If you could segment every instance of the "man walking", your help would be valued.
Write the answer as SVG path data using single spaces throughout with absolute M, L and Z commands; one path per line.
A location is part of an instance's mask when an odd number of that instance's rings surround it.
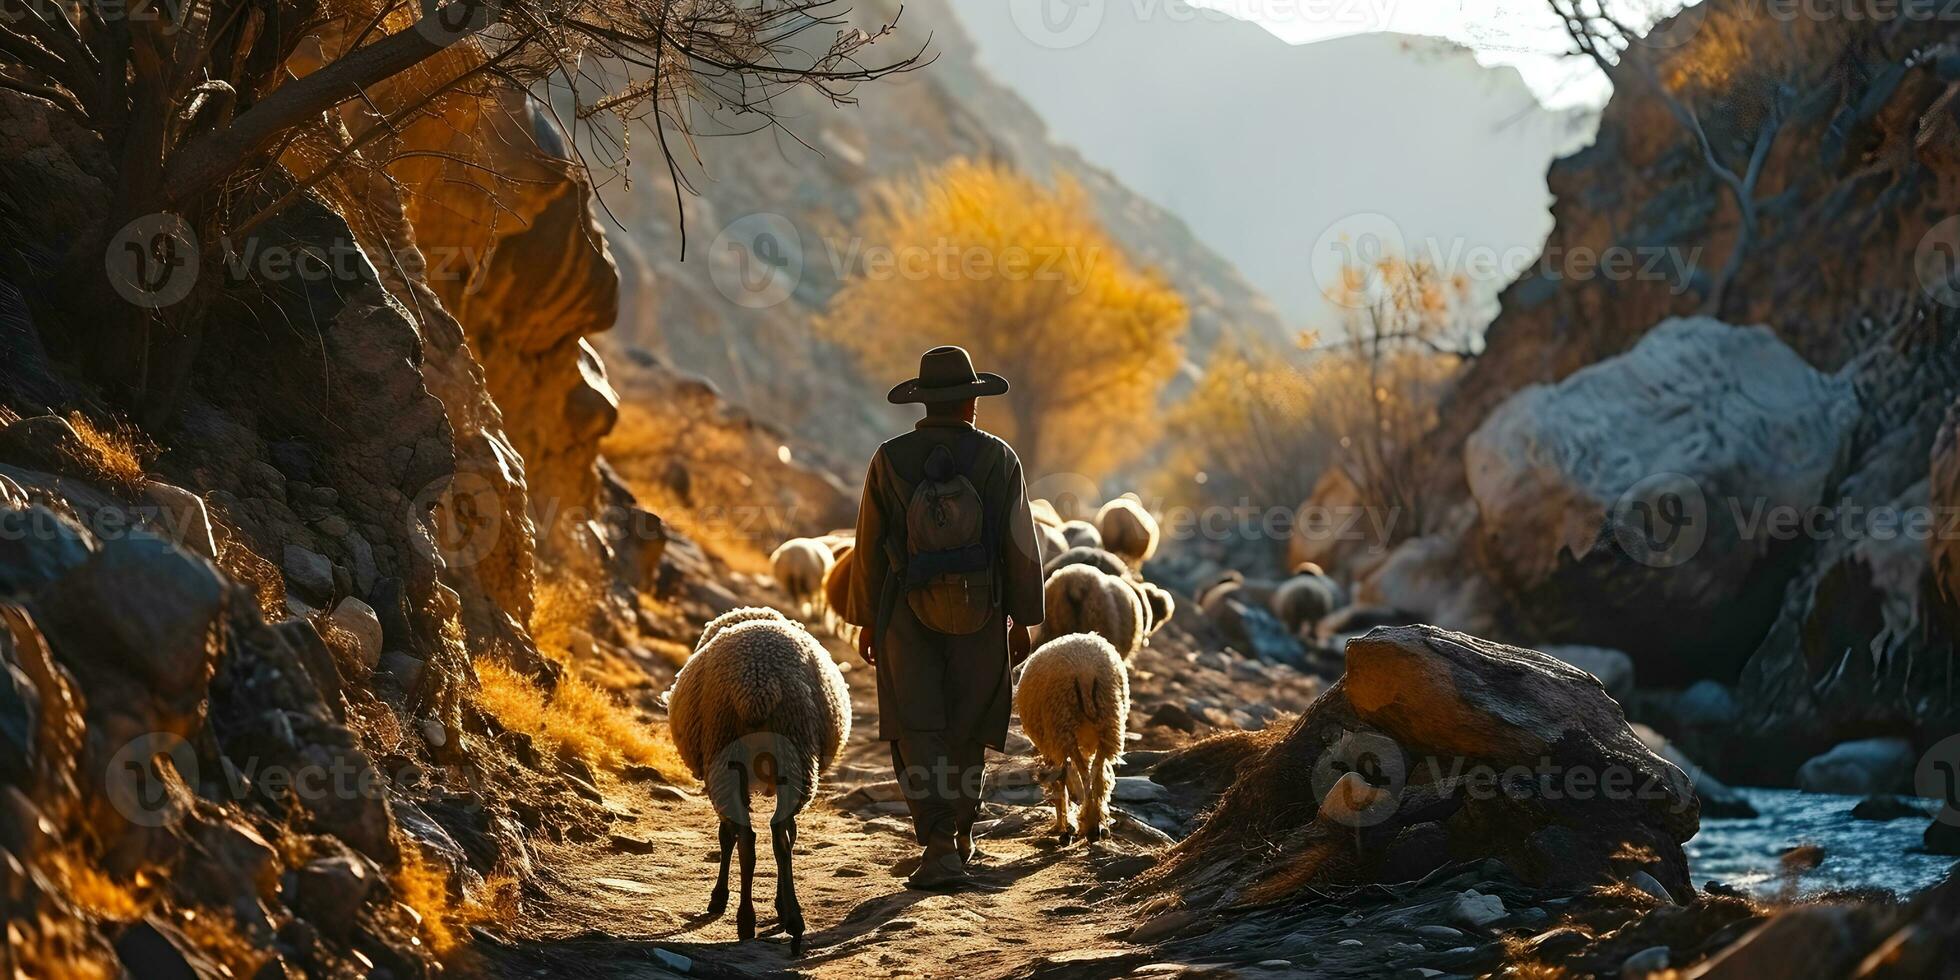
M 1030 648 L 1028 628 L 1043 620 L 1042 574 L 1020 460 L 1004 441 L 975 427 L 977 398 L 1007 392 L 1008 382 L 996 374 L 976 373 L 966 350 L 944 345 L 922 355 L 919 376 L 892 389 L 887 398 L 895 404 L 923 403 L 926 414 L 913 430 L 884 442 L 870 462 L 858 519 L 844 619 L 862 628 L 859 654 L 877 670 L 880 738 L 892 743 L 894 767 L 924 852 L 908 883 L 917 888 L 945 888 L 962 883 L 974 852 L 971 830 L 979 809 L 986 748 L 1003 749 L 1012 700 L 1010 669 Z

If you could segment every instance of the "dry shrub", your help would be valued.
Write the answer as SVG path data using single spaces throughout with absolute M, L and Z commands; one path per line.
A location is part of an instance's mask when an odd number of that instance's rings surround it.
M 769 574 L 768 555 L 785 529 L 772 527 L 765 508 L 754 504 L 761 497 L 755 481 L 741 463 L 753 457 L 755 447 L 744 431 L 684 418 L 659 416 L 644 406 L 631 402 L 622 404 L 617 425 L 602 442 L 602 452 L 645 507 L 733 570 L 753 575 Z M 685 475 L 683 485 L 676 486 L 680 473 Z
M 134 922 L 144 915 L 149 903 L 140 893 L 142 883 L 118 883 L 80 854 L 63 852 L 55 854 L 51 862 L 62 893 L 80 911 L 95 918 L 122 923 Z
M 574 634 L 582 632 L 589 636 L 597 613 L 604 601 L 599 589 L 587 580 L 570 575 L 561 574 L 541 578 L 537 584 L 529 628 L 532 637 L 541 652 L 554 659 L 565 660 L 578 649 Z
M 254 945 L 241 933 L 235 915 L 228 910 L 207 908 L 203 909 L 183 909 L 174 919 L 174 924 L 191 945 L 234 977 L 255 977 L 273 956 L 272 952 Z
M 458 905 L 450 898 L 447 873 L 413 846 L 403 850 L 401 864 L 391 877 L 396 899 L 413 912 L 419 921 L 423 936 L 429 947 L 439 956 L 450 952 L 457 944 L 458 934 L 465 926 L 458 921 Z
M 1012 378 L 1012 388 L 987 409 L 988 427 L 1013 443 L 1031 477 L 1060 471 L 1097 475 L 1144 452 L 1160 391 L 1181 366 L 1180 343 L 1188 322 L 1187 304 L 1156 270 L 1138 267 L 1099 223 L 1090 196 L 1068 177 L 1057 175 L 1052 187 L 1000 163 L 957 159 L 916 178 L 879 187 L 856 231 L 867 242 L 890 248 L 910 268 L 918 257 L 954 255 L 956 260 L 928 260 L 926 275 L 884 275 L 868 264 L 852 273 L 816 325 L 819 335 L 852 352 L 868 377 L 909 377 L 919 351 L 938 344 L 960 344 L 983 367 Z
M 630 709 L 612 695 L 569 670 L 551 694 L 504 664 L 485 658 L 477 661 L 479 705 L 504 727 L 531 737 L 539 750 L 566 755 L 613 769 L 626 764 L 648 765 L 674 780 L 686 779 L 686 769 L 665 731 L 638 721 Z
M 219 536 L 217 566 L 231 579 L 245 585 L 252 593 L 261 614 L 269 621 L 277 621 L 288 617 L 283 576 L 278 567 L 246 546 L 236 530 L 220 525 L 225 532 Z
M 137 429 L 122 422 L 100 427 L 81 412 L 71 410 L 66 417 L 88 454 L 81 462 L 87 469 L 90 477 L 129 494 L 139 491 L 147 479 L 145 463 L 157 453 L 154 445 Z

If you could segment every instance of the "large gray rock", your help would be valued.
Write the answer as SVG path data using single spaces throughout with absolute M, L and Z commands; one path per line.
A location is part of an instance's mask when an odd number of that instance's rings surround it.
M 1468 483 L 1479 510 L 1479 552 L 1492 578 L 1508 593 L 1510 611 L 1542 640 L 1609 644 L 1628 649 L 1648 682 L 1666 683 L 1732 673 L 1772 621 L 1795 554 L 1791 535 L 1775 521 L 1805 514 L 1819 503 L 1844 457 L 1858 402 L 1849 383 L 1813 369 L 1764 327 L 1735 327 L 1708 318 L 1668 320 L 1647 333 L 1632 350 L 1578 371 L 1557 384 L 1529 386 L 1507 400 L 1467 440 L 1464 458 Z
M 1839 744 L 1828 751 L 1805 762 L 1798 770 L 1797 782 L 1800 789 L 1811 792 L 1866 796 L 1884 793 L 1910 792 L 1919 756 L 1908 739 L 1892 737 L 1858 740 Z

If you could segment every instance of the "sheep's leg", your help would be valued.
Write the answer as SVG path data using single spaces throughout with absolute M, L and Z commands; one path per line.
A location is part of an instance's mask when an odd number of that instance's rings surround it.
M 793 849 L 796 833 L 794 818 L 784 823 L 771 825 L 772 842 L 777 868 L 776 910 L 780 927 L 791 936 L 791 957 L 801 956 L 805 923 L 795 889 L 793 866 Z
M 739 831 L 739 827 L 733 820 L 723 819 L 720 824 L 720 848 L 719 869 L 717 882 L 711 894 L 707 915 L 711 918 L 717 918 L 725 912 L 729 894 L 729 878 L 731 858 Z
M 1088 767 L 1090 782 L 1083 799 L 1082 822 L 1084 837 L 1091 843 L 1099 841 L 1104 833 L 1109 801 L 1112 790 L 1113 765 L 1109 756 L 1098 754 L 1090 763 Z
M 752 898 L 752 887 L 754 875 L 756 834 L 751 827 L 742 827 L 738 839 L 741 877 L 740 884 L 740 896 L 737 917 L 738 940 L 746 941 L 754 938 L 756 931 L 756 921 Z
M 1076 805 L 1077 819 L 1074 825 L 1077 832 L 1086 835 L 1088 828 L 1083 820 L 1087 815 L 1089 804 L 1085 788 L 1085 780 L 1087 765 L 1084 760 L 1071 754 L 1067 770 L 1067 784 L 1069 793 Z
M 1060 771 L 1050 784 L 1049 788 L 1055 802 L 1056 814 L 1053 830 L 1061 840 L 1063 847 L 1069 843 L 1072 835 L 1073 827 L 1070 817 L 1068 762 L 1065 757 L 1060 764 Z

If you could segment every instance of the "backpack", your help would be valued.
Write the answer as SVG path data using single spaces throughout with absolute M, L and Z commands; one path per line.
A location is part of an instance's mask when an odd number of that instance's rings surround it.
M 969 475 L 983 439 L 973 434 L 962 445 L 958 457 L 946 444 L 933 447 L 925 458 L 924 477 L 915 485 L 905 510 L 905 551 L 903 592 L 913 613 L 926 628 L 943 634 L 966 635 L 978 632 L 988 623 L 998 603 L 994 557 L 991 546 L 991 523 L 984 500 Z

